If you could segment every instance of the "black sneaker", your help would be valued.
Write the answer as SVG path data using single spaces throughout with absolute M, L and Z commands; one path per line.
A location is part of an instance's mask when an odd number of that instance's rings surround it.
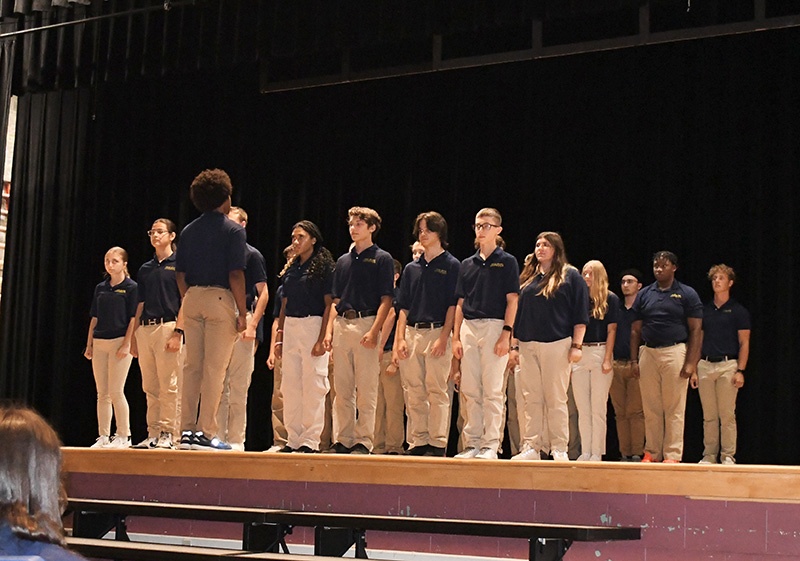
M 340 454 L 349 454 L 351 453 L 351 449 L 338 442 L 329 450 L 333 452 L 333 453 Z
M 209 439 L 201 432 L 197 432 L 194 436 L 194 441 L 192 444 L 192 450 L 228 451 L 232 450 L 231 446 L 216 437 Z
M 429 445 L 419 445 L 421 446 L 416 446 L 408 449 L 406 453 L 407 455 L 416 456 L 422 456 L 427 455 Z
M 296 451 L 296 450 L 287 445 L 278 450 L 278 453 L 292 453 Z
M 433 457 L 445 457 L 446 453 L 446 447 L 437 447 L 432 445 L 428 445 L 428 449 L 426 451 L 423 455 Z
M 181 437 L 180 443 L 179 445 L 179 449 L 184 450 L 192 450 L 192 447 L 195 442 L 195 437 L 193 431 L 183 431 Z
M 352 454 L 369 455 L 370 453 L 369 449 L 363 444 L 359 443 L 350 448 L 350 453 Z
M 293 451 L 296 453 L 317 453 L 318 451 L 311 448 L 308 446 L 304 445 Z

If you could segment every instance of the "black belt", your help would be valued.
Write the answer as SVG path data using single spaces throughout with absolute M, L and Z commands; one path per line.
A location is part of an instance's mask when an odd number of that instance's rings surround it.
M 645 346 L 649 348 L 665 348 L 677 345 L 686 342 L 684 341 L 677 341 L 679 342 L 659 343 L 651 343 L 647 342 L 646 341 Z
M 346 310 L 339 315 L 346 319 L 352 319 L 368 317 L 375 316 L 377 315 L 377 310 L 370 310 L 360 311 L 350 310 Z
M 408 325 L 417 329 L 435 329 L 443 327 L 444 322 L 413 322 Z
M 593 347 L 602 346 L 606 345 L 606 342 L 585 342 L 581 345 L 584 347 Z
M 705 356 L 701 359 L 713 363 L 717 363 L 726 361 L 731 360 L 737 360 L 739 356 L 731 355 L 726 355 L 722 356 Z
M 164 323 L 176 321 L 176 319 L 174 316 L 155 318 L 148 319 L 140 318 L 140 325 L 149 326 L 158 325 Z

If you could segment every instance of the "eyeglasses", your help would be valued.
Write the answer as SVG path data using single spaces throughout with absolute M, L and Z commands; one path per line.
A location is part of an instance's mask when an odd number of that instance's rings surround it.
M 159 235 L 160 236 L 165 234 L 169 232 L 166 230 L 160 229 L 156 229 L 158 230 L 148 230 L 147 233 L 147 237 L 151 237 L 155 235 Z
M 475 231 L 489 230 L 494 227 L 498 227 L 499 226 L 493 224 L 487 223 L 480 223 L 472 225 L 472 229 Z

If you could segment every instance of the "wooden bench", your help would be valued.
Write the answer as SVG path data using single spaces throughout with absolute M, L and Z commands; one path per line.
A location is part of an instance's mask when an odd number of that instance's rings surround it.
M 244 523 L 242 551 L 236 553 L 241 556 L 244 551 L 278 553 L 280 549 L 288 553 L 284 538 L 295 527 L 313 527 L 315 531 L 314 551 L 316 556 L 341 557 L 354 545 L 356 558 L 366 558 L 366 530 L 374 531 L 458 535 L 526 539 L 529 543 L 529 560 L 534 561 L 559 561 L 574 541 L 594 541 L 637 540 L 641 538 L 641 529 L 637 527 L 615 527 L 449 519 L 305 512 L 274 509 L 246 508 L 123 501 L 69 499 L 69 510 L 73 512 L 73 536 L 81 538 L 100 538 L 114 528 L 116 540 L 128 540 L 125 523 L 126 516 L 142 516 Z

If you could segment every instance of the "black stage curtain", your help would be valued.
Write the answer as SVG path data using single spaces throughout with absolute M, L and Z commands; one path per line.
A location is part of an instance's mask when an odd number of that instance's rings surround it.
M 13 74 L 15 51 L 15 41 L 10 40 L 0 42 L 0 178 L 2 178 L 5 164 L 6 139 L 10 108 L 12 79 Z
M 32 155 L 43 147 L 29 129 L 45 118 L 31 110 L 52 97 L 24 96 L 17 158 L 22 192 L 13 203 L 13 254 L 5 260 L 14 285 L 4 287 L 1 343 L 3 388 L 61 412 L 54 418 L 68 444 L 89 444 L 95 436 L 95 396 L 89 363 L 81 359 L 93 286 L 101 280 L 103 253 L 114 244 L 128 248 L 132 272 L 151 256 L 145 232 L 156 217 L 169 216 L 182 227 L 197 215 L 188 200 L 188 186 L 198 170 L 219 166 L 229 171 L 235 184 L 234 202 L 250 212 L 249 239 L 267 258 L 272 295 L 292 223 L 305 217 L 318 223 L 335 255 L 347 250 L 346 209 L 355 203 L 375 207 L 385 218 L 377 242 L 406 263 L 413 219 L 418 212 L 436 208 L 449 220 L 452 253 L 462 259 L 471 253 L 472 235 L 469 226 L 478 207 L 495 205 L 503 214 L 507 248 L 521 260 L 532 248 L 538 231 L 555 230 L 563 233 L 570 261 L 579 267 L 593 257 L 604 262 L 616 288 L 620 270 L 636 265 L 649 276 L 651 253 L 668 248 L 680 256 L 678 278 L 696 288 L 705 301 L 712 295 L 706 273 L 714 263 L 726 262 L 740 274 L 733 293 L 754 314 L 752 356 L 738 406 L 740 462 L 800 464 L 796 403 L 800 395 L 793 359 L 799 312 L 794 287 L 797 249 L 798 163 L 800 31 L 792 29 L 261 96 L 254 79 L 204 74 L 98 87 L 87 121 L 75 120 L 89 134 L 84 143 L 90 165 L 70 183 L 39 182 Z M 256 449 L 269 445 L 269 381 L 264 344 L 259 351 L 250 396 L 249 445 Z M 686 420 L 686 461 L 698 461 L 702 450 L 702 416 L 697 393 L 690 390 Z M 135 439 L 144 435 L 144 398 L 135 366 L 127 384 Z M 609 455 L 615 454 L 614 428 L 609 429 Z M 62 155 L 65 148 L 44 144 Z M 87 100 L 79 91 L 74 102 Z

